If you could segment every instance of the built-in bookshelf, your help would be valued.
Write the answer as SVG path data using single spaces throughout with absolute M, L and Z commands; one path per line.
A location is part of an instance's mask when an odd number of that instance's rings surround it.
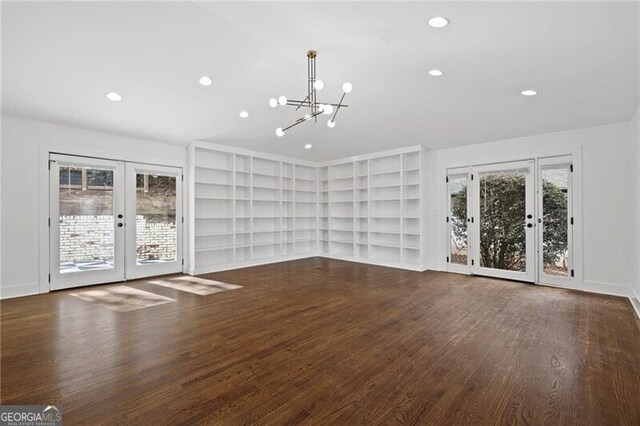
M 424 197 L 420 173 L 423 160 L 420 147 L 392 154 L 369 155 L 364 158 L 332 163 L 320 168 L 320 199 L 326 197 L 328 206 L 320 215 L 320 254 L 330 257 L 421 270 L 424 263 L 423 236 L 422 210 L 421 201 Z M 326 176 L 326 195 L 324 193 L 324 176 Z
M 318 252 L 324 255 L 329 253 L 329 167 L 320 167 L 318 170 L 318 180 L 319 184 L 318 191 Z
M 329 162 L 324 164 L 310 163 L 216 145 L 196 142 L 190 146 L 190 212 L 191 218 L 190 273 L 201 273 L 318 255 L 328 257 L 419 270 L 425 265 L 423 206 L 425 187 L 421 183 L 424 158 L 421 148 L 417 147 Z
M 303 164 L 257 153 L 242 152 L 202 143 L 194 143 L 189 147 L 190 169 L 189 179 L 192 197 L 190 201 L 191 229 L 191 251 L 189 272 L 197 274 L 283 260 L 313 256 L 317 255 L 317 197 L 318 193 L 317 168 L 314 164 Z

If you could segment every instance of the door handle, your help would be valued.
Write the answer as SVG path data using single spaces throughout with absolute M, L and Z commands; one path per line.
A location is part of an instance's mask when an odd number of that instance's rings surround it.
M 528 223 L 526 226 L 529 228 L 532 228 L 533 226 L 533 224 L 532 223 Z
M 123 223 L 119 223 L 116 225 L 120 228 L 124 226 Z

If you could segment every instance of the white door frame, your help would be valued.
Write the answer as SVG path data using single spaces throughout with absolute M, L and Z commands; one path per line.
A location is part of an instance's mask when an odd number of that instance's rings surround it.
M 125 267 L 124 248 L 125 240 L 124 227 L 118 227 L 118 214 L 124 214 L 125 206 L 124 190 L 125 186 L 124 171 L 124 162 L 56 154 L 51 154 L 49 168 L 49 207 L 50 227 L 49 250 L 50 280 L 50 289 L 55 290 L 75 287 L 81 285 L 90 285 L 125 280 Z M 64 274 L 60 274 L 60 249 L 59 244 L 60 234 L 59 211 L 59 169 L 61 165 L 83 167 L 101 167 L 113 169 L 113 224 L 114 246 L 114 264 L 112 268 L 78 272 L 72 272 Z
M 530 160 L 516 162 L 504 163 L 475 167 L 471 169 L 472 178 L 471 183 L 473 190 L 472 200 L 477 201 L 472 203 L 472 216 L 471 226 L 474 244 L 472 252 L 473 258 L 471 270 L 475 274 L 528 282 L 536 282 L 536 234 L 535 217 L 536 213 L 535 200 L 535 160 Z M 526 208 L 524 221 L 526 239 L 525 246 L 525 258 L 526 268 L 525 272 L 495 269 L 481 266 L 480 257 L 480 203 L 479 199 L 480 193 L 480 174 L 484 172 L 497 172 L 511 170 L 525 170 L 525 204 Z
M 46 159 L 49 169 L 45 176 L 47 181 L 46 190 L 47 209 L 42 211 L 47 219 L 46 233 L 44 234 L 46 258 L 45 281 L 46 285 L 40 292 L 111 282 L 125 281 L 129 279 L 180 272 L 184 271 L 183 206 L 183 195 L 184 181 L 181 167 L 163 166 L 92 157 L 88 155 L 60 154 L 47 150 Z M 114 168 L 114 268 L 65 274 L 60 274 L 59 261 L 59 168 L 60 162 L 64 165 L 91 166 L 100 166 Z M 176 261 L 163 264 L 137 266 L 135 256 L 135 173 L 139 171 L 143 171 L 176 176 L 176 220 L 177 234 Z M 132 227 L 125 226 L 127 222 L 134 224 Z M 124 218 L 118 219 L 117 214 L 122 214 Z M 122 228 L 116 225 L 122 223 Z
M 571 164 L 570 182 L 569 189 L 570 193 L 569 200 L 569 215 L 574 221 L 569 227 L 569 239 L 570 273 L 568 277 L 555 277 L 543 273 L 541 256 L 537 256 L 536 265 L 535 283 L 539 284 L 564 288 L 582 289 L 584 285 L 583 261 L 582 210 L 582 150 L 579 146 L 574 148 L 545 150 L 537 156 L 521 160 L 516 158 L 514 162 L 519 161 L 536 161 L 534 170 L 536 190 L 535 225 L 542 216 L 542 212 L 540 187 L 541 183 L 540 167 L 548 164 L 567 163 Z M 486 163 L 474 166 L 454 167 L 445 169 L 445 176 L 452 174 L 458 174 L 462 171 L 471 169 L 491 165 Z M 453 266 L 448 262 L 447 271 L 468 274 L 474 273 L 469 264 L 468 268 Z M 542 227 L 536 226 L 536 233 L 535 244 L 537 253 L 541 244 L 542 234 Z M 450 226 L 446 222 L 447 242 L 446 248 L 448 257 L 450 250 Z M 445 190 L 447 212 L 450 212 L 448 188 L 446 185 Z M 476 243 L 473 239 L 473 233 L 469 230 L 469 244 L 472 248 Z M 470 200 L 469 208 L 472 209 Z
M 538 269 L 537 283 L 544 284 L 562 286 L 569 286 L 575 275 L 575 260 L 576 256 L 574 204 L 575 194 L 574 184 L 573 159 L 571 155 L 537 159 L 537 177 L 536 181 L 537 185 L 537 233 Z M 549 165 L 567 165 L 571 168 L 568 174 L 568 188 L 567 192 L 568 208 L 567 220 L 568 246 L 568 275 L 563 277 L 550 275 L 544 273 L 544 258 L 542 248 L 544 226 L 543 219 L 543 214 L 542 167 Z
M 472 236 L 470 220 L 472 209 L 471 186 L 471 172 L 470 167 L 464 167 L 462 168 L 453 168 L 447 170 L 447 216 L 446 220 L 447 226 L 447 249 L 447 263 L 448 271 L 456 273 L 469 274 L 471 273 L 471 261 L 473 254 L 472 249 Z M 452 212 L 451 199 L 448 186 L 449 186 L 450 178 L 465 175 L 467 180 L 467 264 L 456 264 L 451 261 L 451 256 Z
M 130 279 L 151 276 L 182 272 L 183 268 L 183 247 L 182 243 L 183 233 L 182 188 L 182 169 L 173 167 L 127 162 L 125 163 L 126 201 L 125 218 L 126 240 L 125 249 L 126 279 Z M 176 259 L 172 262 L 168 262 L 138 265 L 136 249 L 136 199 L 137 195 L 136 184 L 136 173 L 147 173 L 175 177 L 176 181 L 176 231 L 177 235 L 176 246 Z

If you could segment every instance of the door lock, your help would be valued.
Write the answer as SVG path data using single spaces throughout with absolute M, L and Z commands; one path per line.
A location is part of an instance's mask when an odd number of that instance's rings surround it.
M 122 219 L 123 218 L 123 214 L 118 214 L 117 217 L 118 219 Z

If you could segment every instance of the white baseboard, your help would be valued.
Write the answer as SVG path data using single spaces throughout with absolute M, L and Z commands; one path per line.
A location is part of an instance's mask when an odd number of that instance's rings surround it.
M 631 293 L 632 293 L 629 298 L 632 305 L 639 320 L 640 318 L 640 294 L 636 291 L 637 290 L 631 289 Z
M 447 264 L 442 262 L 430 262 L 432 263 L 427 263 L 427 270 L 443 272 L 448 272 Z
M 39 294 L 39 284 L 40 283 L 36 282 L 22 284 L 9 286 L 3 286 L 0 290 L 0 299 L 7 299 L 27 296 Z
M 318 256 L 314 253 L 308 254 L 302 254 L 302 255 L 279 258 L 274 258 L 258 261 L 238 262 L 205 268 L 196 268 L 189 271 L 189 275 L 199 275 L 217 272 L 232 270 L 251 267 L 295 260 L 303 259 Z
M 592 281 L 586 281 L 582 282 L 578 282 L 567 285 L 558 285 L 545 283 L 540 285 L 588 292 L 592 293 L 610 295 L 622 297 L 629 297 L 631 288 L 627 286 L 619 284 L 607 283 Z
M 618 284 L 593 281 L 573 282 L 568 281 L 567 284 L 561 284 L 539 283 L 540 285 L 559 288 L 575 290 L 593 293 L 610 295 L 624 297 L 630 297 L 632 289 L 629 286 Z M 446 264 L 440 263 L 430 263 L 428 269 L 428 270 L 444 272 L 448 272 Z
M 402 264 L 390 263 L 371 261 L 364 259 L 360 259 L 348 257 L 337 256 L 325 254 L 319 254 L 316 256 L 329 259 L 340 260 L 351 262 L 373 265 L 382 266 L 413 271 L 422 272 L 426 271 L 429 268 L 424 268 L 417 266 L 411 266 Z

